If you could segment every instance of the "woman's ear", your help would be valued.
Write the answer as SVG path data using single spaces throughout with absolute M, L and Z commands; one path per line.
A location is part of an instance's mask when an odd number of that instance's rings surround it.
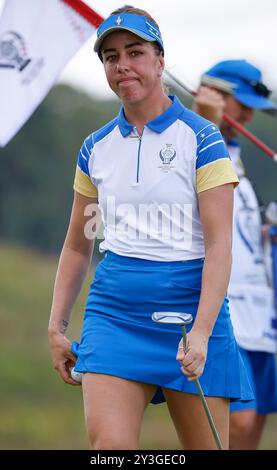
M 164 58 L 162 54 L 161 52 L 158 58 L 159 62 L 158 75 L 158 77 L 161 77 L 163 73 L 165 67 L 165 63 Z

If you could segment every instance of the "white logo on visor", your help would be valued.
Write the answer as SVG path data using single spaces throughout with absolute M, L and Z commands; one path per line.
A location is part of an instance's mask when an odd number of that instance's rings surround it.
M 119 15 L 115 21 L 115 22 L 119 27 L 123 21 L 123 20 Z

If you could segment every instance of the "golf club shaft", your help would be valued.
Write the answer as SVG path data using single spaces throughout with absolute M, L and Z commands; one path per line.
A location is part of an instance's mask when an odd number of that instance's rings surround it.
M 203 406 L 205 410 L 206 414 L 207 417 L 216 442 L 217 446 L 219 450 L 223 450 L 223 448 L 217 431 L 208 406 L 207 402 L 203 393 L 203 391 L 198 378 L 194 380 L 197 387 L 198 391 L 202 401 Z
M 235 128 L 238 132 L 242 134 L 249 140 L 257 146 L 262 150 L 275 161 L 277 162 L 277 153 L 269 147 L 257 137 L 252 133 L 246 129 L 234 119 L 225 113 L 224 112 L 223 118 L 228 124 Z M 196 96 L 198 94 L 194 91 L 193 91 L 186 85 L 176 77 L 172 73 L 165 69 L 167 76 L 179 86 L 192 96 Z
M 215 440 L 218 448 L 219 450 L 223 450 L 223 448 L 217 431 L 212 417 L 206 400 L 201 386 L 198 378 L 194 380 L 200 396 L 207 417 Z M 183 336 L 183 343 L 184 353 L 186 350 L 186 329 L 185 325 L 182 326 Z

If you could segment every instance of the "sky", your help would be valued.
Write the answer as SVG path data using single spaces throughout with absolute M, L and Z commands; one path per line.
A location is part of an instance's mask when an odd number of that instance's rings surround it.
M 196 88 L 200 74 L 216 62 L 227 58 L 236 59 L 245 58 L 263 70 L 264 79 L 268 86 L 277 90 L 277 60 L 276 43 L 277 21 L 277 0 L 265 0 L 258 2 L 251 0 L 125 0 L 129 4 L 147 10 L 159 24 L 165 46 L 165 53 L 166 67 L 188 85 L 192 88 Z M 97 56 L 93 51 L 94 35 L 70 62 L 60 77 L 60 81 L 65 81 L 83 88 L 87 91 L 105 98 L 113 96 L 106 83 L 102 65 Z M 117 0 L 84 0 L 88 4 L 105 18 L 116 8 L 121 6 L 126 2 Z
M 277 21 L 277 0 L 265 0 L 258 2 L 250 0 L 125 0 L 128 4 L 145 9 L 154 17 L 159 24 L 165 46 L 165 57 L 167 69 L 192 88 L 196 88 L 200 74 L 206 70 L 215 63 L 226 58 L 235 59 L 246 59 L 263 70 L 264 80 L 269 88 L 277 90 L 277 60 L 276 43 Z M 58 82 L 65 82 L 78 87 L 94 95 L 108 99 L 114 95 L 107 86 L 102 64 L 93 50 L 95 35 L 90 40 L 80 49 L 67 65 L 59 78 Z M 105 18 L 114 10 L 124 4 L 124 0 L 83 0 Z M 0 11 L 4 1 L 0 0 Z

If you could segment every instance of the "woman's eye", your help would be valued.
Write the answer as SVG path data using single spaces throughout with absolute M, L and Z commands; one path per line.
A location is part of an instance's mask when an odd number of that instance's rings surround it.
M 133 57 L 136 57 L 142 54 L 140 51 L 132 51 L 131 54 Z
M 110 55 L 112 56 L 108 56 L 106 59 L 106 62 L 111 62 L 115 60 L 116 56 L 114 55 Z

